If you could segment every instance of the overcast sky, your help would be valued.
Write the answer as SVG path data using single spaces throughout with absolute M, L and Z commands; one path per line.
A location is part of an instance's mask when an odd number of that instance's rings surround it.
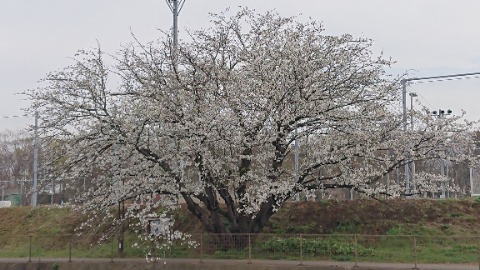
M 209 27 L 209 12 L 219 13 L 229 7 L 235 9 L 239 6 L 245 6 L 260 12 L 274 9 L 284 16 L 300 15 L 299 19 L 306 20 L 310 17 L 323 23 L 327 33 L 336 35 L 347 33 L 373 39 L 375 52 L 382 52 L 398 62 L 390 72 L 395 73 L 410 71 L 412 77 L 434 76 L 463 73 L 480 72 L 480 0 L 404 0 L 400 1 L 386 0 L 277 0 L 273 1 L 259 0 L 187 0 L 179 17 L 180 40 L 185 28 L 194 29 Z M 169 31 L 173 20 L 165 0 L 0 0 L 0 130 L 24 128 L 33 124 L 33 118 L 4 118 L 23 114 L 21 108 L 28 106 L 21 96 L 15 94 L 38 86 L 38 81 L 51 71 L 60 69 L 71 63 L 71 58 L 78 49 L 95 47 L 98 41 L 104 51 L 115 52 L 121 45 L 132 41 L 131 30 L 141 40 L 146 42 L 156 39 L 160 34 L 158 29 Z M 480 96 L 480 78 L 415 84 L 407 89 L 418 93 L 420 101 L 432 109 L 451 109 L 456 113 L 465 110 L 469 119 L 480 119 L 480 107 L 477 103 Z

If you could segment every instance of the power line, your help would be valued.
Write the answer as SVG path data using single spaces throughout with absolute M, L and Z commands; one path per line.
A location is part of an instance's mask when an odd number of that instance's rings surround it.
M 457 74 L 453 75 L 438 76 L 430 77 L 426 77 L 426 79 L 422 78 L 412 78 L 413 82 L 412 84 L 408 84 L 408 88 L 409 87 L 418 94 L 421 99 L 427 103 L 430 109 L 435 109 L 439 106 L 433 106 L 425 97 L 420 94 L 419 95 L 419 90 L 414 87 L 413 84 L 421 84 L 438 82 L 453 81 L 465 80 L 476 79 L 480 79 L 480 75 L 475 75 L 480 73 L 476 72 L 474 73 Z M 410 81 L 410 78 L 406 80 Z
M 438 82 L 449 81 L 467 80 L 470 79 L 476 79 L 480 78 L 480 76 L 475 76 L 471 75 L 473 76 L 456 77 L 448 78 L 444 78 L 434 79 L 422 81 L 416 81 L 415 83 L 421 84 L 426 83 Z
M 401 80 L 402 82 L 403 83 L 415 81 L 431 82 L 433 81 L 452 80 L 455 78 L 462 79 L 460 78 L 472 77 L 476 77 L 480 76 L 480 72 L 473 72 L 471 73 L 465 73 L 446 75 L 437 76 L 423 77 L 417 77 L 409 78 Z
M 418 92 L 419 91 L 412 86 L 410 85 L 408 86 L 423 100 L 428 104 L 431 109 L 436 108 L 436 107 L 431 104 L 425 97 Z
M 24 182 L 32 182 L 32 180 L 28 180 L 24 179 L 26 180 L 0 180 L 0 183 L 9 183 Z
M 407 105 L 406 107 L 407 99 L 407 84 L 410 82 L 418 82 L 422 81 L 425 82 L 442 81 L 466 77 L 475 77 L 480 76 L 480 72 L 472 72 L 470 73 L 465 73 L 445 75 L 438 76 L 422 77 L 416 77 L 403 79 L 400 81 L 402 86 L 402 96 L 403 118 L 403 130 L 406 135 L 407 132 Z M 405 193 L 408 194 L 410 193 L 410 183 L 409 162 L 407 157 L 405 160 Z M 407 153 L 407 149 L 405 147 L 405 153 Z
M 0 116 L 0 118 L 6 119 L 11 118 L 24 118 L 31 117 L 31 115 L 30 115 L 24 114 L 26 115 L 10 115 Z

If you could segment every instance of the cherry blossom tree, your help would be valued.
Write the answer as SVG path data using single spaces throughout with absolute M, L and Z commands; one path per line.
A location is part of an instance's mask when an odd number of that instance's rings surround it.
M 174 48 L 168 36 L 147 44 L 137 42 L 125 47 L 112 57 L 99 49 L 79 51 L 72 65 L 47 76 L 44 86 L 27 92 L 32 103 L 30 110 L 39 112 L 42 139 L 62 141 L 63 146 L 49 152 L 49 161 L 56 165 L 60 173 L 77 177 L 95 173 L 90 190 L 83 195 L 85 209 L 106 211 L 116 205 L 126 210 L 115 219 L 136 219 L 139 227 L 156 214 L 155 209 L 170 202 L 184 202 L 209 233 L 259 233 L 275 211 L 296 194 L 343 187 L 350 188 L 370 196 L 377 194 L 405 195 L 403 185 L 384 185 L 383 177 L 398 168 L 403 168 L 406 161 L 440 158 L 464 160 L 468 156 L 471 143 L 468 124 L 460 124 L 457 117 L 435 119 L 424 112 L 417 112 L 415 130 L 404 133 L 401 111 L 399 77 L 388 75 L 392 60 L 371 53 L 372 40 L 347 35 L 333 36 L 325 34 L 320 23 L 313 21 L 303 23 L 294 18 L 284 18 L 273 12 L 258 14 L 245 8 L 231 17 L 225 14 L 212 15 L 212 28 L 189 32 L 189 37 Z M 296 173 L 293 162 L 295 140 L 301 141 L 300 164 Z M 62 159 L 62 166 L 58 166 L 58 159 Z

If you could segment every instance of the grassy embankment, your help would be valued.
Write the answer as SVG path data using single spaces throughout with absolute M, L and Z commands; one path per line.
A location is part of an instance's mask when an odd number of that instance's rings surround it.
M 189 213 L 184 210 L 175 213 L 178 229 L 190 233 L 197 242 L 204 241 L 204 249 L 189 249 L 185 246 L 178 246 L 159 256 L 179 257 L 248 258 L 248 254 L 257 259 L 287 259 L 298 260 L 302 256 L 304 260 L 315 259 L 353 260 L 357 252 L 359 261 L 387 261 L 410 262 L 415 258 L 420 262 L 461 263 L 478 261 L 479 252 L 480 218 L 480 202 L 471 200 L 391 200 L 383 202 L 372 200 L 289 203 L 273 216 L 263 235 L 255 237 L 251 241 L 251 246 L 245 245 L 239 249 L 213 248 L 214 240 L 206 244 L 208 238 L 202 234 L 201 227 Z M 73 257 L 105 257 L 116 256 L 117 243 L 113 239 L 101 244 L 97 243 L 101 233 L 105 228 L 100 228 L 78 235 L 73 231 L 85 218 L 65 208 L 55 208 L 41 207 L 34 209 L 27 207 L 0 209 L 0 257 L 28 257 L 31 245 L 32 257 L 68 257 L 71 248 Z M 144 250 L 132 247 L 138 238 L 131 232 L 126 232 L 125 237 L 125 255 L 131 257 L 144 257 Z

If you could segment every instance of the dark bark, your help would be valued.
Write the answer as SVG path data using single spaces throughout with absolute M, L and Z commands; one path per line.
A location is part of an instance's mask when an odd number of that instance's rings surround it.
M 197 219 L 201 222 L 204 228 L 209 234 L 208 241 L 213 242 L 210 244 L 225 250 L 238 249 L 242 249 L 255 240 L 248 235 L 261 232 L 273 214 L 275 201 L 273 196 L 261 205 L 259 210 L 255 217 L 249 214 L 241 213 L 236 211 L 232 201 L 221 207 L 225 209 L 219 210 L 219 207 L 215 208 L 206 206 L 202 206 L 187 194 L 182 194 L 185 201 L 190 212 L 194 214 Z M 225 208 L 231 208 L 229 210 Z
M 260 233 L 267 223 L 274 212 L 275 198 L 272 196 L 260 206 L 260 209 L 255 216 L 246 213 L 238 212 L 235 207 L 233 200 L 227 200 L 225 205 L 213 207 L 209 200 L 205 198 L 199 200 L 205 206 L 201 206 L 199 202 L 195 201 L 189 194 L 183 194 L 183 197 L 187 205 L 188 209 L 202 224 L 205 229 L 208 233 L 224 234 L 239 233 Z M 220 190 L 220 193 L 226 193 L 226 190 Z M 221 195 L 228 198 L 229 196 L 225 195 Z

